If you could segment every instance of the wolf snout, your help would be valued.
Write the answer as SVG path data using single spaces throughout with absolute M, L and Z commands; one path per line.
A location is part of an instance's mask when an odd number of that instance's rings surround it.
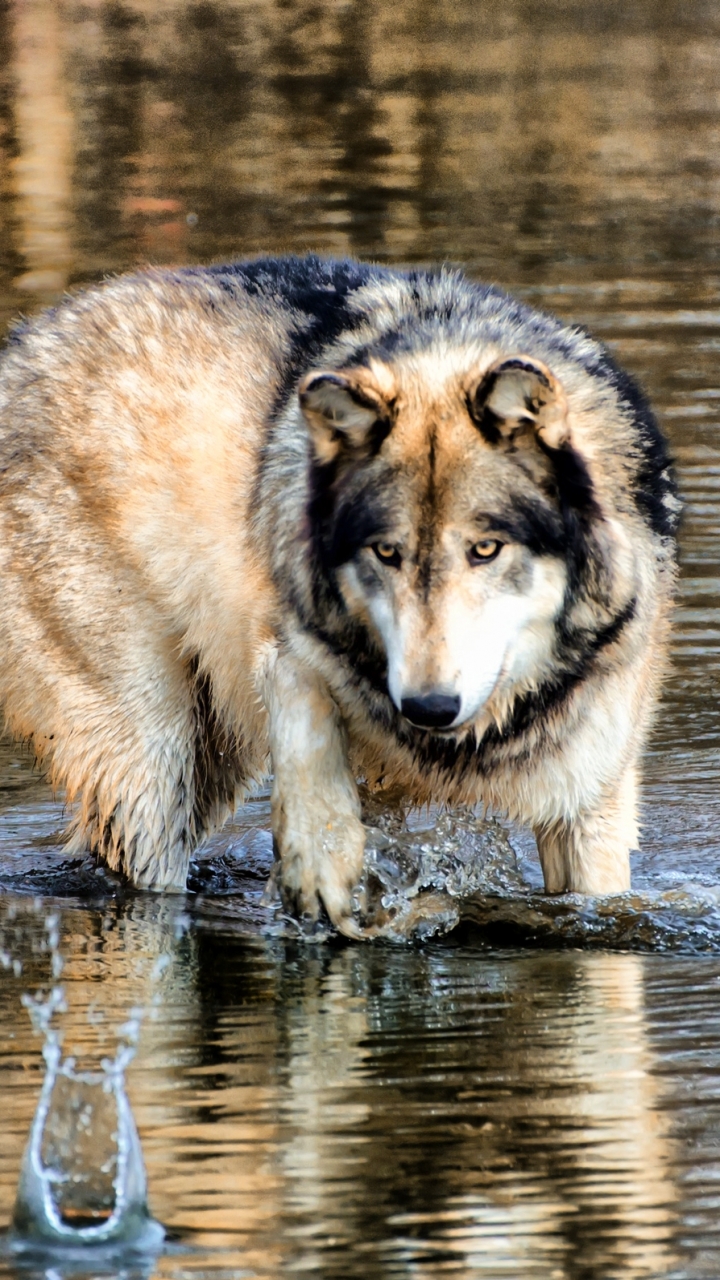
M 447 728 L 451 726 L 460 712 L 461 700 L 460 696 L 435 692 L 424 694 L 417 694 L 402 698 L 400 708 L 403 716 L 415 726 L 423 728 Z

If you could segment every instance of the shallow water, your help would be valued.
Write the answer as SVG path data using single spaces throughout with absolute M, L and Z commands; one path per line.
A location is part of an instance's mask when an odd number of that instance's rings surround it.
M 279 911 L 260 902 L 270 856 L 264 795 L 196 859 L 187 898 L 157 900 L 133 894 L 89 859 L 66 860 L 59 840 L 64 814 L 19 748 L 0 748 L 0 944 L 12 966 L 0 972 L 0 1225 L 10 1220 L 21 1157 L 42 1081 L 43 1060 L 20 996 L 49 981 L 42 921 L 59 909 L 67 1009 L 58 1022 L 85 1070 L 112 1052 L 131 1009 L 148 1008 L 128 1085 L 146 1157 L 152 1211 L 172 1232 L 158 1260 L 127 1260 L 126 1274 L 262 1276 L 462 1275 L 564 1277 L 716 1276 L 720 1271 L 720 750 L 720 430 L 720 17 L 714 4 L 603 3 L 343 0 L 130 3 L 12 0 L 0 6 L 0 323 L 55 300 L 63 289 L 139 263 L 207 261 L 265 251 L 319 250 L 408 263 L 450 260 L 594 330 L 645 385 L 672 440 L 686 503 L 673 669 L 645 767 L 643 843 L 630 896 L 602 902 L 543 898 L 536 856 L 526 833 L 418 814 L 397 847 L 377 830 L 372 885 L 389 900 L 416 903 L 420 883 L 437 891 L 427 928 L 456 926 L 441 938 L 358 947 L 297 937 Z M 0 1251 L 0 1275 L 21 1266 Z M 95 1262 L 93 1274 L 117 1273 L 115 1264 Z M 49 1270 L 80 1275 L 78 1260 Z

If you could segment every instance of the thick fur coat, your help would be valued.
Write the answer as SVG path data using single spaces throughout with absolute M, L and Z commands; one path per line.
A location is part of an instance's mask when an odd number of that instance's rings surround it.
M 0 693 L 11 731 L 30 741 L 73 807 L 72 846 L 90 847 L 142 887 L 183 889 L 192 850 L 230 815 L 249 787 L 270 770 L 279 884 L 289 907 L 315 917 L 321 905 L 348 935 L 360 932 L 351 894 L 362 867 L 364 840 L 357 781 L 409 801 L 485 802 L 534 828 L 548 890 L 606 893 L 629 887 L 629 850 L 636 844 L 637 767 L 665 666 L 678 502 L 664 441 L 641 393 L 591 337 L 454 272 L 400 271 L 309 257 L 254 261 L 221 267 L 147 271 L 93 287 L 13 331 L 0 363 Z

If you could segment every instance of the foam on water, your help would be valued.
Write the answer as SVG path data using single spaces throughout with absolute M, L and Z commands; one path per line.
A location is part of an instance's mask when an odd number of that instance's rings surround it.
M 683 834 L 646 832 L 644 854 L 633 855 L 632 891 L 597 899 L 580 895 L 546 895 L 533 838 L 528 832 L 466 809 L 402 813 L 374 809 L 366 814 L 368 836 L 365 869 L 355 902 L 358 921 L 365 924 L 372 936 L 405 943 L 456 932 L 475 946 L 520 946 L 720 954 L 720 889 L 705 860 L 691 861 Z M 277 897 L 268 901 L 264 889 L 272 868 L 272 840 L 264 825 L 269 821 L 268 803 L 257 801 L 247 819 L 243 813 L 195 857 L 191 869 L 186 910 L 207 924 L 251 935 L 321 940 L 333 933 L 328 924 L 305 928 L 283 913 Z
M 679 873 L 657 886 L 639 869 L 635 877 L 637 888 L 623 894 L 599 897 L 572 894 L 548 895 L 543 892 L 539 867 L 528 856 L 528 839 L 494 819 L 483 819 L 470 810 L 437 813 L 420 829 L 411 821 L 406 825 L 392 817 L 376 818 L 369 832 L 363 900 L 368 917 L 379 925 L 383 936 L 400 940 L 438 935 L 458 928 L 477 945 L 502 946 L 579 947 L 642 951 L 676 951 L 690 955 L 720 952 L 720 887 L 688 881 Z

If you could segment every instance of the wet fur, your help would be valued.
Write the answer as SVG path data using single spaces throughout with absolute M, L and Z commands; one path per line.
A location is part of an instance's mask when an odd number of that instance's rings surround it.
M 628 849 L 636 842 L 636 773 L 665 663 L 678 502 L 664 441 L 640 392 L 591 337 L 452 272 L 408 272 L 309 258 L 147 272 L 92 288 L 14 331 L 0 363 L 0 691 L 11 730 L 29 739 L 76 809 L 71 842 L 90 846 L 143 887 L 183 889 L 191 850 L 223 822 L 257 779 L 274 770 L 273 824 L 286 902 L 313 916 L 322 902 L 340 927 L 353 934 L 351 890 L 361 870 L 364 839 L 355 778 L 413 801 L 484 801 L 534 826 L 548 889 L 607 892 L 628 886 Z M 426 631 L 409 659 L 425 682 L 445 679 L 432 602 L 458 599 L 481 582 L 438 552 L 449 519 L 467 520 L 473 493 L 484 522 L 507 544 L 504 597 L 520 608 L 539 572 L 561 597 L 532 670 L 511 688 L 496 688 L 471 720 L 448 734 L 412 727 L 388 693 L 388 655 L 372 613 L 383 586 L 367 546 L 405 528 L 413 566 L 402 587 Z M 347 410 L 347 431 L 331 418 L 337 401 Z

